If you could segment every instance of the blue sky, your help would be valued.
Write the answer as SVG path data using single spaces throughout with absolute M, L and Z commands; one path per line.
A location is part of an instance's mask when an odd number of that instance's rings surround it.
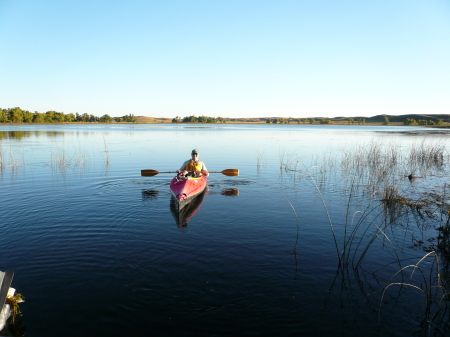
M 230 117 L 315 117 L 393 115 L 416 113 L 450 114 L 450 0 L 379 0 L 231 1 L 100 1 L 0 0 L 0 108 L 18 107 L 26 110 L 43 112 L 53 110 L 69 113 L 120 116 L 131 113 L 138 116 L 169 117 L 195 115 Z

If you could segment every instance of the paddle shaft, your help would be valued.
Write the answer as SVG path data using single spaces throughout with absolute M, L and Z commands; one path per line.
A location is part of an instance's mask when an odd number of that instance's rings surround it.
M 165 171 L 161 172 L 156 170 L 152 170 L 148 169 L 150 170 L 141 170 L 141 176 L 154 176 L 160 173 L 178 173 L 175 171 Z M 219 171 L 209 171 L 209 173 L 220 173 L 229 176 L 238 176 L 239 174 L 239 170 L 237 169 L 225 169 L 227 170 Z

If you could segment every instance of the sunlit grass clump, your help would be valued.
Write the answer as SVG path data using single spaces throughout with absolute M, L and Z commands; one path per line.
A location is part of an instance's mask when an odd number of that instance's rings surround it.
M 24 302 L 24 298 L 21 294 L 17 293 L 16 293 L 12 296 L 8 296 L 6 299 L 6 304 L 10 305 L 11 315 L 9 319 L 12 324 L 14 324 L 15 320 L 18 316 L 22 316 L 19 306 L 19 302 L 20 303 Z

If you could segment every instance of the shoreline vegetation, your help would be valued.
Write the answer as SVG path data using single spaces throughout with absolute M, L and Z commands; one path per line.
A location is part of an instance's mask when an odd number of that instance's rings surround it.
M 347 117 L 312 117 L 304 118 L 282 117 L 240 118 L 230 118 L 202 116 L 192 116 L 169 118 L 164 118 L 141 116 L 136 116 L 130 114 L 119 117 L 112 117 L 107 114 L 99 117 L 92 114 L 82 113 L 70 113 L 66 114 L 62 112 L 48 111 L 44 113 L 32 112 L 16 107 L 14 108 L 0 109 L 0 124 L 74 124 L 95 123 L 100 124 L 123 123 L 156 124 L 186 123 L 193 124 L 273 124 L 296 125 L 393 125 L 440 127 L 450 127 L 450 114 L 418 114 L 396 115 L 378 115 L 371 117 L 363 117 L 359 116 Z

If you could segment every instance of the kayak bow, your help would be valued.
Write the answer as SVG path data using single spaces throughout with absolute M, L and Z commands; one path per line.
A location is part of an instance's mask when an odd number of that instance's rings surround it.
M 207 176 L 195 177 L 191 177 L 175 176 L 172 180 L 170 184 L 170 189 L 178 205 L 178 212 L 196 196 L 203 192 L 206 188 L 207 184 Z

